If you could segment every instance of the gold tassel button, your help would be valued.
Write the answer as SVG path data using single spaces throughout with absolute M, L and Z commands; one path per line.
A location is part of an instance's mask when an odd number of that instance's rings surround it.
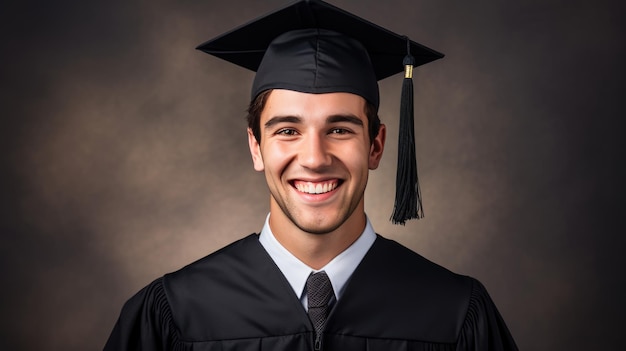
M 405 78 L 407 78 L 412 79 L 413 73 L 413 65 L 405 65 Z

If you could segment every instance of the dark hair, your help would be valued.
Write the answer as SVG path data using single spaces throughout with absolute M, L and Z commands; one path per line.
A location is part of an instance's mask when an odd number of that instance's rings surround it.
M 258 143 L 261 143 L 261 134 L 260 121 L 261 115 L 272 89 L 261 92 L 250 104 L 247 111 L 248 112 L 247 119 L 248 126 L 252 131 Z M 378 134 L 380 126 L 380 120 L 377 112 L 377 108 L 371 103 L 366 101 L 365 106 L 365 112 L 368 120 L 370 144 L 375 139 Z

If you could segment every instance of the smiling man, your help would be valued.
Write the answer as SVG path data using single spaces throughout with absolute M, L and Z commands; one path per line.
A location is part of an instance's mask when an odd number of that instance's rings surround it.
M 270 212 L 260 233 L 246 237 L 198 261 L 154 281 L 127 302 L 104 350 L 433 350 L 517 350 L 514 341 L 486 290 L 476 279 L 452 273 L 395 242 L 376 234 L 364 211 L 364 195 L 370 170 L 376 169 L 384 152 L 386 129 L 377 116 L 379 98 L 377 81 L 407 68 L 403 95 L 408 99 L 413 95 L 407 80 L 414 65 L 425 64 L 443 55 L 323 2 L 310 0 L 296 3 L 265 16 L 199 46 L 201 50 L 257 72 L 253 83 L 248 118 L 248 141 L 255 171 L 264 172 L 270 195 Z M 394 220 L 400 223 L 419 216 L 419 192 L 410 151 L 400 162 L 399 178 Z M 405 100 L 404 131 L 412 136 L 412 103 Z M 414 149 L 411 137 L 400 139 L 400 149 Z
M 382 155 L 385 138 L 385 126 L 381 125 L 377 134 L 370 140 L 365 98 L 349 93 L 336 93 L 314 94 L 278 89 L 265 92 L 266 103 L 260 117 L 261 137 L 259 142 L 250 128 L 248 132 L 250 149 L 256 171 L 264 171 L 270 192 L 270 208 L 269 227 L 280 244 L 309 267 L 319 269 L 355 242 L 365 228 L 364 195 L 369 170 L 377 168 Z

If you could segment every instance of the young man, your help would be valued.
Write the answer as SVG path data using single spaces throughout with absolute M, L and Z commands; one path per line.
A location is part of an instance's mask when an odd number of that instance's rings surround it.
M 418 65 L 442 56 L 437 53 L 320 1 L 301 1 L 201 45 L 202 50 L 256 71 L 249 111 L 248 139 L 254 167 L 265 174 L 270 194 L 270 213 L 260 234 L 248 236 L 184 268 L 154 281 L 127 302 L 104 350 L 492 350 L 513 350 L 517 349 L 503 321 L 483 286 L 475 279 L 451 273 L 398 244 L 375 234 L 364 210 L 364 197 L 369 171 L 377 168 L 384 151 L 386 130 L 378 119 L 378 80 L 395 73 L 407 51 L 415 53 Z

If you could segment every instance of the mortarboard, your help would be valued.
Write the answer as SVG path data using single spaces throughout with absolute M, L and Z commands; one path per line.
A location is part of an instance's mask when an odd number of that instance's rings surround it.
M 403 224 L 409 219 L 424 217 L 417 173 L 414 134 L 412 68 L 442 58 L 442 54 L 334 6 L 319 0 L 301 0 L 238 27 L 200 45 L 197 49 L 256 72 L 251 93 L 252 101 L 262 92 L 271 89 L 286 89 L 309 93 L 347 92 L 359 95 L 378 109 L 379 103 L 378 81 L 405 70 L 402 92 L 396 193 L 392 222 Z

